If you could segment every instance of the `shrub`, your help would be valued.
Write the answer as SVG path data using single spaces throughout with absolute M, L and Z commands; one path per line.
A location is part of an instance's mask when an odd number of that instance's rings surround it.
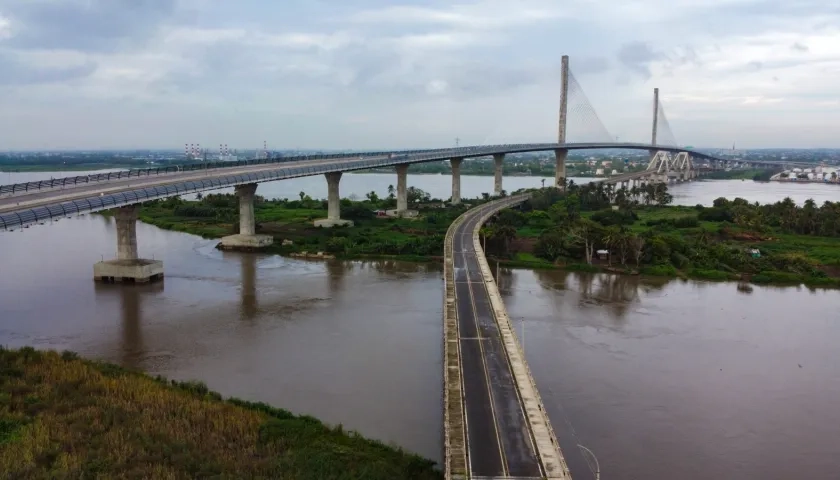
M 623 225 L 631 225 L 639 218 L 633 211 L 627 210 L 614 210 L 610 209 L 608 210 L 604 210 L 598 211 L 592 214 L 591 219 L 592 220 L 599 223 L 604 226 Z
M 641 273 L 646 275 L 657 276 L 675 276 L 679 273 L 674 266 L 670 265 L 653 265 L 641 269 Z

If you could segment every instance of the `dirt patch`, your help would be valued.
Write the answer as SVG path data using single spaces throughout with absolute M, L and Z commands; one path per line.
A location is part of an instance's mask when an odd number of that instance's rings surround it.
M 745 232 L 733 231 L 730 229 L 726 228 L 721 231 L 720 237 L 724 239 L 729 239 L 741 242 L 760 242 L 773 240 L 773 237 L 768 236 L 757 232 L 743 231 Z
M 822 265 L 815 267 L 818 269 L 826 273 L 829 277 L 836 278 L 840 278 L 840 266 L 836 265 Z

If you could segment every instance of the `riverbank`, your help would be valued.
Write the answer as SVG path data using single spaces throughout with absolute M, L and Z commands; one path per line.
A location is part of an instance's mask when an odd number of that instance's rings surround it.
M 0 166 L 0 173 L 26 173 L 55 172 L 59 173 L 64 172 L 90 171 L 118 169 L 126 169 L 124 170 L 143 168 L 144 165 L 109 163 L 82 163 L 70 165 L 42 164 L 17 164 Z
M 442 477 L 430 461 L 344 430 L 340 426 L 330 427 L 309 416 L 296 416 L 285 410 L 235 399 L 223 399 L 200 383 L 167 381 L 105 363 L 83 360 L 71 353 L 42 352 L 29 348 L 17 350 L 0 349 L 0 385 L 0 470 L 12 478 L 80 477 L 191 478 L 219 476 L 231 478 L 254 477 L 293 479 L 354 478 L 386 479 L 399 478 L 437 479 Z
M 592 185 L 572 186 L 568 198 L 549 190 L 539 192 L 523 206 L 523 212 L 503 211 L 494 224 L 482 230 L 487 239 L 487 253 L 505 266 L 527 268 L 557 268 L 575 271 L 594 271 L 767 284 L 840 287 L 840 241 L 831 235 L 799 234 L 790 231 L 791 225 L 779 225 L 781 208 L 796 209 L 796 205 L 755 207 L 743 201 L 716 201 L 716 207 L 671 206 L 667 188 L 621 191 Z M 256 200 L 255 209 L 258 233 L 274 235 L 275 242 L 266 252 L 299 257 L 354 259 L 386 258 L 413 261 L 440 261 L 446 228 L 467 206 L 452 207 L 431 200 L 415 190 L 415 205 L 421 213 L 413 219 L 378 217 L 374 211 L 391 207 L 394 198 L 379 199 L 374 193 L 365 201 L 342 200 L 342 217 L 353 220 L 356 226 L 325 229 L 312 226 L 313 219 L 326 217 L 326 202 L 302 195 L 300 200 Z M 238 232 L 238 200 L 233 195 L 210 195 L 194 202 L 175 198 L 143 205 L 140 220 L 158 227 L 215 238 Z M 482 203 L 485 198 L 472 200 L 471 204 Z
M 670 197 L 667 191 L 614 191 L 598 186 L 575 187 L 573 194 L 565 197 L 547 192 L 538 192 L 523 208 L 523 212 L 503 212 L 494 224 L 485 230 L 488 241 L 488 252 L 504 264 L 528 268 L 564 268 L 569 270 L 634 274 L 785 285 L 803 284 L 816 287 L 840 288 L 840 234 L 833 219 L 840 218 L 840 205 L 829 202 L 818 208 L 812 201 L 799 208 L 789 199 L 769 205 L 760 206 L 741 200 L 717 199 L 713 207 L 669 206 Z

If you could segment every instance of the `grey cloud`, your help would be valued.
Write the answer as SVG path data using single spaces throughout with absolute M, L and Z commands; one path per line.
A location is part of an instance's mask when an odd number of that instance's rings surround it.
M 588 74 L 602 73 L 608 70 L 610 66 L 608 59 L 604 57 L 580 57 L 574 59 L 574 64 L 569 68 L 579 75 Z
M 77 66 L 58 68 L 37 67 L 22 62 L 13 56 L 0 52 L 0 85 L 25 85 L 64 82 L 86 77 L 95 71 L 97 66 L 94 62 L 88 62 Z
M 655 51 L 648 43 L 637 41 L 635 42 L 625 43 L 618 52 L 617 57 L 620 63 L 633 72 L 647 79 L 651 77 L 649 63 L 665 58 L 664 53 Z
M 7 12 L 19 27 L 16 35 L 7 41 L 9 45 L 25 48 L 64 49 L 113 52 L 142 43 L 154 33 L 160 24 L 173 14 L 177 0 L 63 0 L 46 2 L 29 1 L 12 8 Z
M 456 96 L 460 98 L 499 94 L 544 80 L 551 74 L 548 69 L 531 65 L 511 65 L 477 61 L 462 53 L 450 53 L 427 56 L 406 57 L 403 53 L 376 43 L 352 43 L 330 51 L 304 52 L 295 49 L 259 48 L 247 47 L 233 40 L 201 47 L 190 54 L 190 61 L 183 70 L 173 72 L 155 87 L 165 91 L 194 92 L 200 90 L 228 97 L 237 95 L 237 91 L 302 85 L 340 89 L 347 94 L 414 99 L 434 95 Z M 593 62 L 576 62 L 576 70 L 600 71 L 607 61 L 594 59 Z M 431 82 L 442 82 L 447 87 L 441 92 L 429 92 L 428 87 Z
M 747 69 L 753 71 L 758 71 L 762 69 L 763 67 L 763 62 L 759 61 L 752 61 L 747 64 Z
M 807 52 L 809 51 L 809 47 L 799 42 L 795 42 L 791 47 L 791 49 L 801 52 Z

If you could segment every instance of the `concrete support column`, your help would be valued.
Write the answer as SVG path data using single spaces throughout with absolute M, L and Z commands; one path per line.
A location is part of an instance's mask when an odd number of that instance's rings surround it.
M 450 163 L 452 174 L 452 185 L 451 204 L 456 205 L 461 203 L 460 186 L 461 186 L 460 171 L 461 164 L 463 160 L 462 158 L 450 158 Z
M 341 211 L 339 186 L 342 172 L 331 172 L 325 174 L 328 186 L 328 210 L 326 219 L 319 219 L 314 221 L 315 227 L 330 227 L 348 225 L 352 226 L 353 222 L 349 220 L 344 220 L 340 218 L 340 209 Z
M 139 205 L 129 205 L 131 206 L 122 207 L 116 210 L 115 216 L 117 232 L 117 260 L 122 260 L 133 261 L 139 259 L 138 254 L 136 230 L 136 224 L 138 217 Z
M 140 259 L 138 254 L 136 226 L 140 204 L 122 207 L 115 210 L 115 216 L 117 240 L 117 259 L 98 262 L 94 265 L 94 279 L 99 281 L 112 282 L 132 282 L 143 283 L 163 277 L 163 265 L 161 261 Z
M 273 244 L 274 239 L 272 235 L 256 235 L 255 209 L 254 202 L 257 185 L 255 182 L 250 184 L 244 184 L 235 186 L 234 190 L 236 195 L 239 199 L 239 233 L 234 235 L 227 236 L 222 238 L 221 243 L 216 247 L 225 250 L 233 250 L 248 251 L 257 250 Z
M 494 164 L 494 195 L 500 195 L 502 191 L 503 187 L 502 178 L 503 180 L 503 162 L 506 154 L 493 154 Z
M 397 177 L 397 213 L 402 214 L 408 210 L 407 187 L 407 173 L 409 164 L 396 165 Z
M 235 193 L 239 200 L 239 220 L 240 224 L 239 235 L 255 235 L 254 199 L 257 186 L 256 182 L 251 184 L 247 184 L 235 186 Z
M 555 149 L 555 181 L 554 186 L 563 190 L 565 189 L 566 181 L 566 169 L 565 165 L 568 154 L 568 149 Z
M 328 185 L 328 212 L 327 219 L 335 221 L 340 220 L 340 195 L 339 188 L 340 180 L 342 176 L 342 172 L 331 172 L 325 174 Z

